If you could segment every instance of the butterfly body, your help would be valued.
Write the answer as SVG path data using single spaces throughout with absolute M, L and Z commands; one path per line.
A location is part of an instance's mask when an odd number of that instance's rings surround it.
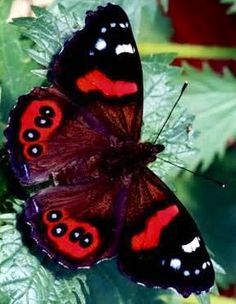
M 17 177 L 22 184 L 28 186 L 49 181 L 51 185 L 38 192 L 27 200 L 24 215 L 26 222 L 30 225 L 32 237 L 42 251 L 62 265 L 70 269 L 88 268 L 101 261 L 117 256 L 120 269 L 135 282 L 152 287 L 173 288 L 185 296 L 209 290 L 214 281 L 214 271 L 203 241 L 196 225 L 186 210 L 171 190 L 147 167 L 165 147 L 161 144 L 142 143 L 140 139 L 143 107 L 143 94 L 142 71 L 139 55 L 128 18 L 123 10 L 117 5 L 109 4 L 87 14 L 84 28 L 76 32 L 59 53 L 55 55 L 49 68 L 48 78 L 53 84 L 48 88 L 35 88 L 29 93 L 20 97 L 16 106 L 11 113 L 8 127 L 5 132 L 10 161 Z
M 105 152 L 103 156 L 103 162 L 102 166 L 107 173 L 112 177 L 121 175 L 134 174 L 139 174 L 140 169 L 144 168 L 150 163 L 156 160 L 156 155 L 165 149 L 163 145 L 155 145 L 151 143 L 134 143 L 130 142 L 128 143 L 124 143 L 117 147 L 112 147 Z

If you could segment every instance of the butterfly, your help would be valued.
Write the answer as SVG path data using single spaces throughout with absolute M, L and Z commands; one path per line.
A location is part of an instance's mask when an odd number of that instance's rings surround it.
M 27 94 L 19 97 L 17 104 L 10 114 L 9 124 L 5 132 L 10 162 L 18 180 L 25 186 L 49 184 L 27 200 L 24 212 L 24 218 L 31 228 L 31 235 L 40 249 L 63 266 L 71 269 L 88 268 L 99 262 L 117 256 L 119 270 L 135 282 L 149 287 L 172 288 L 186 297 L 193 293 L 197 294 L 208 291 L 214 283 L 214 270 L 202 238 L 196 225 L 184 207 L 173 193 L 146 165 L 156 160 L 156 155 L 164 150 L 164 145 L 140 141 L 143 107 L 143 83 L 141 62 L 128 17 L 121 7 L 111 4 L 87 12 L 84 28 L 76 32 L 65 44 L 62 50 L 54 56 L 48 70 L 48 79 L 53 85 L 49 87 L 37 87 Z

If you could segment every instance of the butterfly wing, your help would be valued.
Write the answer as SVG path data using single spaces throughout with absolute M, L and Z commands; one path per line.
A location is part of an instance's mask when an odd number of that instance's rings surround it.
M 25 212 L 25 217 L 27 222 L 30 226 L 32 236 L 36 241 L 38 245 L 49 257 L 54 259 L 64 266 L 73 269 L 89 267 L 100 261 L 114 256 L 117 251 L 117 242 L 119 238 L 120 230 L 116 227 L 119 227 L 120 216 L 116 212 L 117 205 L 122 205 L 127 198 L 127 188 L 121 185 L 119 180 L 112 181 L 104 176 L 96 180 L 74 185 L 61 186 L 48 188 L 40 192 L 28 200 Z
M 143 85 L 141 64 L 137 48 L 128 18 L 125 12 L 117 5 L 108 4 L 104 7 L 99 6 L 97 10 L 87 12 L 85 23 L 85 27 L 81 30 L 76 32 L 72 38 L 65 45 L 59 54 L 55 55 L 48 72 L 49 79 L 76 103 L 85 105 L 89 111 L 97 115 L 121 140 L 129 138 L 136 141 L 139 139 L 142 119 L 143 97 Z
M 198 293 L 209 290 L 212 286 L 214 282 L 214 271 L 208 254 L 198 228 L 189 214 L 183 206 L 163 182 L 148 169 L 144 169 L 144 173 L 137 177 L 134 176 L 128 195 L 128 207 L 124 226 L 120 242 L 118 259 L 121 270 L 132 279 L 141 284 L 151 287 L 173 288 L 184 296 L 188 296 L 192 293 Z
M 27 185 L 42 182 L 48 180 L 50 176 L 55 175 L 63 169 L 67 171 L 67 167 L 75 166 L 76 173 L 85 176 L 92 175 L 91 158 L 96 152 L 99 156 L 99 152 L 108 146 L 110 133 L 104 129 L 102 123 L 98 123 L 95 118 L 83 114 L 83 110 L 69 102 L 68 99 L 55 88 L 35 88 L 33 91 L 26 95 L 20 97 L 16 106 L 11 112 L 9 125 L 5 132 L 7 139 L 7 146 L 12 166 L 21 183 Z M 93 159 L 93 169 L 97 160 Z M 90 125 L 93 124 L 93 129 Z

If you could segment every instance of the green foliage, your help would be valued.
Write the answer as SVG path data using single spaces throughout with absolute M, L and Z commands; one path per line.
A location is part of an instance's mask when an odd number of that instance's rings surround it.
M 180 78 L 180 69 L 172 67 L 168 65 L 173 59 L 173 54 L 159 54 L 161 55 L 148 57 L 143 61 L 144 83 L 145 92 L 144 97 L 144 123 L 142 137 L 143 141 L 153 141 L 155 140 L 159 130 L 162 126 L 171 110 L 175 101 L 180 93 L 182 85 L 181 79 L 176 85 L 172 81 Z M 165 148 L 164 152 L 161 154 L 161 158 L 181 165 L 182 162 L 195 152 L 192 145 L 192 137 L 187 128 L 192 125 L 194 116 L 187 113 L 186 109 L 179 105 L 175 110 L 174 115 L 171 116 L 166 127 L 160 135 L 157 142 L 164 144 Z M 160 159 L 156 159 L 158 160 L 150 165 L 150 166 L 155 173 L 168 182 L 168 176 L 177 174 L 179 170 L 169 164 L 164 162 Z
M 11 300 L 10 300 L 9 296 L 1 291 L 0 292 L 0 296 L 1 304 L 9 304 Z
M 23 50 L 31 45 L 30 41 L 21 40 L 19 34 L 14 27 L 8 25 L 6 22 L 9 12 L 11 1 L 0 0 L 0 59 L 0 76 L 2 91 L 2 96 L 0 104 L 0 132 L 0 140 L 2 137 L 2 132 L 3 126 L 2 124 L 6 122 L 10 108 L 14 105 L 17 97 L 22 93 L 26 92 L 34 86 L 41 83 L 37 78 L 32 76 L 29 72 L 31 69 L 36 68 L 36 64 L 32 60 L 31 61 Z
M 37 257 L 29 253 L 28 247 L 23 246 L 20 233 L 15 228 L 14 220 L 13 222 L 3 226 L 0 226 L 0 265 L 1 269 L 0 276 L 0 284 L 2 292 L 6 293 L 11 299 L 10 303 L 23 304 L 35 304 L 48 303 L 46 304 L 57 303 L 66 304 L 86 303 L 85 296 L 88 292 L 88 288 L 86 284 L 86 276 L 82 273 L 70 276 L 55 267 L 53 272 L 49 271 L 43 264 L 43 256 L 41 255 Z M 0 216 L 0 221 L 3 219 L 4 215 Z
M 168 10 L 169 4 L 169 0 L 159 0 L 160 5 L 161 5 L 165 12 L 169 11 Z
M 228 8 L 228 13 L 236 13 L 236 0 L 220 0 L 221 3 L 225 4 L 229 4 L 231 5 L 229 9 Z
M 186 65 L 184 69 L 185 69 L 184 79 L 188 80 L 190 84 L 188 89 L 182 100 L 188 110 L 196 116 L 193 126 L 200 134 L 196 139 L 194 143 L 199 152 L 191 161 L 191 165 L 196 167 L 201 161 L 203 170 L 207 169 L 217 155 L 221 157 L 224 155 L 227 145 L 227 141 L 236 137 L 236 126 L 235 122 L 236 118 L 236 113 L 235 109 L 236 101 L 236 92 L 235 94 L 236 79 L 230 72 L 226 70 L 223 76 L 217 75 L 206 65 L 202 72 Z
M 90 297 L 86 304 L 101 303 L 108 304 L 112 303 L 127 304 L 132 304 L 137 303 L 144 304 L 149 303 L 162 304 L 167 303 L 161 299 L 163 294 L 168 294 L 168 292 L 164 291 L 145 288 L 137 285 L 131 282 L 126 278 L 117 272 L 116 262 L 111 262 L 106 262 L 87 272 L 87 281 L 90 288 Z M 104 298 L 104 291 L 106 292 L 106 296 Z
M 77 28 L 78 30 L 81 26 L 81 22 L 80 19 L 60 5 L 58 8 L 57 14 L 54 14 L 44 9 L 37 7 L 33 7 L 33 10 L 37 18 L 29 17 L 16 18 L 12 23 L 17 26 L 21 29 L 22 34 L 31 40 L 36 44 L 36 48 L 28 50 L 30 56 L 37 62 L 44 67 L 48 67 L 52 57 L 55 54 L 63 47 L 65 40 L 69 38 Z

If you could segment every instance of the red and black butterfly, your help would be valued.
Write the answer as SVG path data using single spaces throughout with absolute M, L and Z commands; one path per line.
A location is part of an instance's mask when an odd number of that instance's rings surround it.
M 183 295 L 188 296 L 192 293 L 198 294 L 209 289 L 214 284 L 214 271 L 202 239 L 194 221 L 173 193 L 154 173 L 147 168 L 147 164 L 155 160 L 157 154 L 164 149 L 164 145 L 140 142 L 143 106 L 143 89 L 142 70 L 139 56 L 128 18 L 123 10 L 117 5 L 108 4 L 104 7 L 99 6 L 97 10 L 87 12 L 84 28 L 76 32 L 59 53 L 55 55 L 49 68 L 48 79 L 54 84 L 48 88 L 35 88 L 28 94 L 20 97 L 16 106 L 10 115 L 10 122 L 6 131 L 7 145 L 13 170 L 21 183 L 28 186 L 48 181 L 52 184 L 26 201 L 25 215 L 26 221 L 31 227 L 32 237 L 43 251 L 64 266 L 72 269 L 90 267 L 102 260 L 116 256 L 121 271 L 136 282 L 151 287 L 173 288 Z

